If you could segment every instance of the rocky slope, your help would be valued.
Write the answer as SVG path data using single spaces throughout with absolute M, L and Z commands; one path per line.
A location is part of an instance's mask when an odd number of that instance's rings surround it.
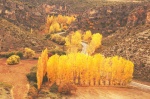
M 80 15 L 76 23 L 73 28 L 85 30 L 86 29 L 90 29 L 95 32 L 100 31 L 101 33 L 108 34 L 112 33 L 118 29 L 118 27 L 126 26 L 126 25 L 130 26 L 130 25 L 134 26 L 140 23 L 141 24 L 145 23 L 146 22 L 142 19 L 145 19 L 148 10 L 150 5 L 148 2 L 144 3 L 144 2 L 135 3 L 127 2 L 129 3 L 114 2 L 110 2 L 87 0 L 81 1 L 83 0 L 73 0 L 75 1 L 69 0 L 41 0 L 31 0 L 1 0 L 0 3 L 0 16 L 19 26 L 22 25 L 26 27 L 26 29 L 28 29 L 33 28 L 38 29 L 45 23 L 47 15 L 60 14 L 67 15 L 71 14 L 75 14 Z M 137 10 L 136 13 L 130 13 L 134 11 L 132 10 Z M 139 20 L 143 20 L 144 21 L 139 21 Z
M 22 25 L 25 26 L 26 29 L 34 28 L 35 29 L 40 29 L 41 25 L 44 25 L 46 20 L 46 17 L 49 15 L 55 15 L 59 14 L 66 15 L 74 14 L 78 14 L 89 8 L 91 6 L 95 6 L 93 5 L 92 5 L 85 0 L 86 1 L 72 0 L 74 1 L 70 0 L 0 0 L 0 16 L 13 23 L 17 25 L 18 26 Z
M 134 62 L 135 65 L 134 78 L 137 79 L 148 81 L 150 81 L 150 47 L 149 49 L 150 41 L 150 24 L 146 25 L 142 25 L 135 28 L 130 28 L 132 29 L 126 28 L 125 28 L 121 31 L 119 30 L 115 33 L 103 39 L 103 44 L 101 48 L 98 52 L 100 52 L 106 56 L 111 56 L 118 55 L 130 60 Z
M 19 49 L 27 47 L 31 48 L 37 51 L 41 51 L 42 50 L 46 47 L 52 48 L 55 47 L 54 43 L 50 42 L 51 41 L 44 40 L 44 39 L 39 33 L 39 35 L 35 33 L 31 33 L 25 30 L 20 28 L 15 25 L 4 19 L 0 18 L 0 24 L 1 22 L 0 27 L 0 52 L 3 51 L 19 50 Z
M 60 13 L 66 13 L 66 8 L 63 6 L 59 5 L 55 5 L 47 3 L 43 1 L 44 2 L 37 1 L 36 3 L 36 0 L 35 0 L 31 2 L 23 0 L 3 0 L 1 1 L 0 2 L 0 13 L 1 17 L 2 17 L 19 26 L 22 25 L 26 27 L 26 29 L 34 28 L 38 29 L 39 27 L 45 23 L 45 20 L 47 16 L 48 15 Z
M 149 18 L 150 8 L 150 2 L 145 2 L 147 3 L 142 2 L 144 3 L 110 3 L 103 4 L 99 7 L 92 8 L 86 11 L 80 16 L 79 16 L 74 24 L 70 29 L 70 31 L 73 30 L 79 30 L 77 29 L 86 30 L 91 30 L 94 32 L 99 32 L 103 34 L 103 36 L 107 36 L 112 33 L 113 33 L 120 28 L 125 27 L 134 27 L 139 25 L 146 24 L 150 22 Z

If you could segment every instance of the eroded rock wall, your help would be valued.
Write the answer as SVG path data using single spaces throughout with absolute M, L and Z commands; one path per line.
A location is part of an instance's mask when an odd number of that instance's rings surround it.
M 104 6 L 90 9 L 86 11 L 81 15 L 79 16 L 74 24 L 70 29 L 70 31 L 75 30 L 76 30 L 80 29 L 85 31 L 86 30 L 91 30 L 94 32 L 99 32 L 103 34 L 103 36 L 107 36 L 114 32 L 123 27 L 127 27 L 129 28 L 139 26 L 137 25 L 149 24 L 150 20 L 150 15 L 149 17 L 150 9 L 150 2 L 148 3 L 133 3 L 116 5 L 108 6 Z

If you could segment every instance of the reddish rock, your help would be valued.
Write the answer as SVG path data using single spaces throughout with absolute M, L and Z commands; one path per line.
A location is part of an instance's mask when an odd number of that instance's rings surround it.
M 148 13 L 147 11 L 146 23 L 149 24 L 150 24 L 150 10 Z

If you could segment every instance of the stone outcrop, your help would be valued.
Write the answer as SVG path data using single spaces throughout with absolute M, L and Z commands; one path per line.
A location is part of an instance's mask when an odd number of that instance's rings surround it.
M 149 14 L 150 6 L 149 8 L 150 4 L 146 4 L 148 5 L 140 6 L 138 7 L 131 12 L 128 17 L 127 26 L 130 27 L 137 26 L 138 25 L 142 25 L 148 23 L 149 23 Z
M 149 24 L 149 17 L 150 3 L 132 3 L 128 4 L 123 3 L 123 4 L 108 6 L 104 6 L 90 9 L 84 12 L 82 15 L 78 16 L 77 20 L 76 21 L 70 30 L 79 30 L 77 29 L 85 30 L 91 30 L 94 32 L 99 32 L 103 34 L 103 36 L 107 36 L 116 31 L 120 28 L 125 27 L 134 27 L 139 25 L 148 24 Z
M 146 23 L 149 24 L 150 24 L 150 10 L 147 11 Z
M 34 28 L 38 29 L 41 25 L 45 23 L 47 15 L 50 15 L 55 13 L 57 13 L 55 14 L 60 13 L 60 14 L 65 12 L 66 11 L 64 7 L 62 6 L 48 5 L 50 4 L 42 3 L 37 5 L 30 3 L 15 1 L 8 0 L 10 1 L 3 0 L 3 2 L 0 2 L 0 15 L 4 18 L 10 21 L 19 26 L 22 25 L 23 25 L 27 28 Z

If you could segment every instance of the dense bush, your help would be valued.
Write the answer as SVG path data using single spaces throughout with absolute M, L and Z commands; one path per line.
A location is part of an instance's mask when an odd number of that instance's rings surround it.
M 29 48 L 25 48 L 24 57 L 27 58 L 31 58 L 35 55 L 35 51 Z
M 17 55 L 21 58 L 23 58 L 23 52 L 18 51 L 17 53 L 16 51 L 16 55 Z
M 31 68 L 30 73 L 29 72 L 26 76 L 28 79 L 28 81 L 37 82 L 36 74 L 37 68 L 37 66 L 33 66 L 35 67 Z
M 37 70 L 37 66 L 33 66 L 35 67 L 31 68 L 30 73 L 29 72 L 26 76 L 28 80 L 30 83 L 30 85 L 35 87 L 36 89 L 37 87 L 37 75 L 36 77 L 37 73 L 36 74 Z M 44 76 L 43 79 L 43 83 L 46 82 L 47 82 L 47 76 Z
M 58 32 L 67 30 L 69 25 L 73 22 L 74 22 L 76 18 L 72 16 L 66 16 L 58 15 L 57 17 L 53 16 L 48 16 L 46 22 L 45 33 L 57 33 Z
M 45 34 L 45 39 L 50 39 L 50 34 Z
M 13 55 L 17 55 L 21 58 L 23 58 L 23 53 L 20 51 L 16 51 L 12 52 L 8 52 L 0 56 L 7 58 L 8 58 Z
M 25 76 L 27 77 L 29 81 L 37 82 L 36 75 L 36 70 L 35 72 L 31 72 Z
M 53 51 L 49 51 L 48 54 L 49 57 L 56 54 L 61 55 L 66 55 L 66 52 L 58 50 L 51 50 Z
M 13 55 L 16 55 L 15 52 L 7 52 L 4 56 L 4 57 L 8 58 Z
M 52 34 L 51 36 L 50 34 L 50 39 L 58 44 L 63 45 L 65 44 L 65 37 L 61 36 L 58 34 Z
M 53 93 L 58 92 L 58 87 L 55 82 L 50 88 L 50 92 L 55 92 Z
M 10 56 L 7 60 L 7 64 L 10 65 L 18 64 L 20 61 L 20 57 L 17 55 L 14 55 Z

